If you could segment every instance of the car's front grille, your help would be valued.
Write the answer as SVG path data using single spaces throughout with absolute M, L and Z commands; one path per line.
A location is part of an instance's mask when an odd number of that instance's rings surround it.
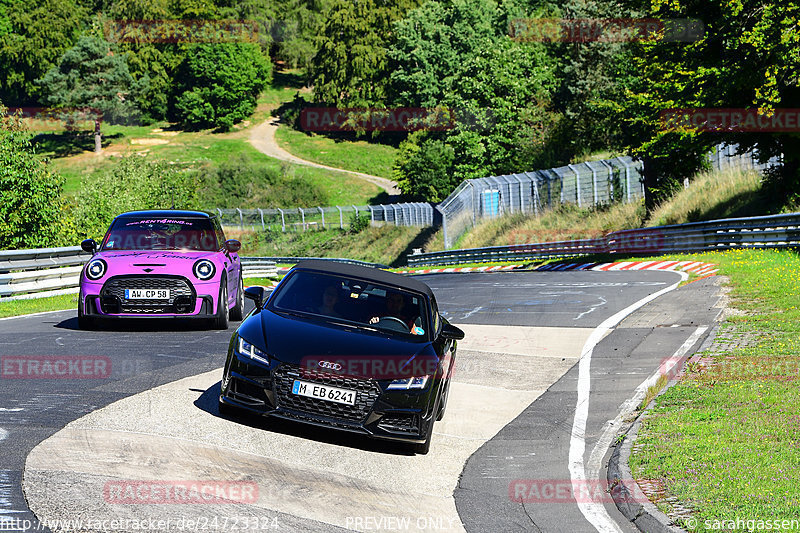
M 289 409 L 326 417 L 354 422 L 362 422 L 369 413 L 381 392 L 380 388 L 374 380 L 357 378 L 324 373 L 292 365 L 283 364 L 274 372 L 274 387 L 278 407 Z M 293 384 L 296 379 L 356 391 L 355 405 L 349 405 L 296 395 L 292 393 Z
M 382 417 L 379 423 L 379 427 L 382 429 L 393 432 L 412 433 L 419 433 L 419 427 L 418 416 L 413 414 L 387 414 Z
M 104 306 L 112 307 L 105 302 L 118 302 L 118 309 L 103 309 L 107 312 L 130 313 L 162 313 L 191 312 L 194 308 L 195 292 L 191 284 L 186 278 L 178 276 L 117 276 L 109 279 L 105 284 L 101 292 Z M 141 299 L 129 300 L 125 298 L 125 289 L 167 289 L 171 292 L 168 300 L 161 300 Z

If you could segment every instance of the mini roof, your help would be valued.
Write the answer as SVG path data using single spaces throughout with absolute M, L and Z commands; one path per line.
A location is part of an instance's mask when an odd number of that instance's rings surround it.
M 141 210 L 139 211 L 132 211 L 119 214 L 116 218 L 141 217 L 152 217 L 167 218 L 172 217 L 195 218 L 211 218 L 215 216 L 205 212 L 186 210 Z
M 306 260 L 297 264 L 293 269 L 311 270 L 330 273 L 362 279 L 409 290 L 427 295 L 430 299 L 434 294 L 428 285 L 411 277 L 397 274 L 376 268 L 331 261 L 313 260 Z

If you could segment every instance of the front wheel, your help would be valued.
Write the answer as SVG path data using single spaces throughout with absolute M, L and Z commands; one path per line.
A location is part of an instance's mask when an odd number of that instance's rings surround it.
M 429 453 L 432 437 L 434 423 L 436 419 L 436 414 L 439 408 L 439 399 L 438 396 L 436 402 L 432 411 L 433 414 L 427 429 L 426 434 L 425 441 L 422 443 L 414 444 L 414 451 L 416 454 L 425 455 Z
M 224 330 L 228 329 L 229 321 L 229 313 L 227 293 L 227 282 L 224 277 L 221 281 L 218 303 L 218 307 L 216 316 L 213 320 L 213 326 L 215 329 Z
M 234 307 L 230 310 L 230 319 L 236 321 L 242 321 L 244 314 L 244 297 L 243 286 L 242 273 L 240 270 L 239 277 L 239 281 L 237 291 L 236 299 L 236 303 Z
M 78 328 L 81 330 L 92 330 L 96 328 L 96 321 L 94 317 L 90 317 L 85 315 L 83 309 L 84 303 L 80 301 L 80 297 L 77 311 L 78 313 Z

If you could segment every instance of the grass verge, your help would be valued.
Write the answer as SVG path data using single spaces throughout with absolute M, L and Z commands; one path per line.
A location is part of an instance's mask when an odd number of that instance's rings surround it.
M 743 250 L 684 257 L 717 264 L 731 282 L 732 305 L 745 313 L 727 318 L 722 331 L 748 335 L 751 340 L 747 345 L 705 354 L 709 363 L 690 367 L 679 382 L 657 398 L 655 408 L 646 414 L 629 463 L 637 479 L 659 480 L 667 492 L 660 504 L 669 507 L 665 499 L 673 497 L 693 511 L 693 523 L 684 518 L 682 525 L 698 531 L 727 529 L 724 521 L 743 519 L 767 520 L 800 519 L 800 489 L 796 481 L 800 475 L 800 319 L 797 297 L 800 292 L 800 258 L 795 252 Z
M 4 300 L 0 301 L 0 318 L 30 314 L 49 311 L 64 310 L 73 309 L 77 307 L 77 294 L 69 294 L 55 296 L 31 299 L 13 300 Z
M 343 140 L 328 136 L 302 132 L 293 129 L 285 125 L 281 125 L 276 132 L 276 140 L 281 147 L 294 155 L 303 159 L 324 165 L 386 178 L 392 180 L 392 166 L 398 149 L 391 145 L 363 140 Z

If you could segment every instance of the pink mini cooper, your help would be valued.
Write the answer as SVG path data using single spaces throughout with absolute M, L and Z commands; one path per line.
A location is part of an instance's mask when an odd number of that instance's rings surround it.
M 241 246 L 238 240 L 226 240 L 219 221 L 215 215 L 192 211 L 163 210 L 159 211 L 137 211 L 120 214 L 113 221 L 99 246 L 93 239 L 84 240 L 81 245 L 83 250 L 94 255 L 82 270 L 78 306 L 78 321 L 80 329 L 90 329 L 100 320 L 120 318 L 158 317 L 208 319 L 216 329 L 227 329 L 229 319 L 241 320 L 243 316 L 243 289 L 241 261 L 237 254 Z

